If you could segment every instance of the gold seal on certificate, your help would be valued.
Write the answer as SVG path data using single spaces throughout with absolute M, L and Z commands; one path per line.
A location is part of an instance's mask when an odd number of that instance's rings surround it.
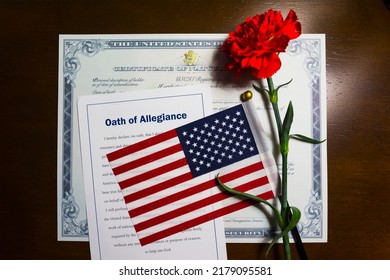
M 190 66 L 194 65 L 198 62 L 199 58 L 198 59 L 198 54 L 193 51 L 194 50 L 189 50 L 188 52 L 184 54 L 184 58 L 183 60 L 186 65 Z

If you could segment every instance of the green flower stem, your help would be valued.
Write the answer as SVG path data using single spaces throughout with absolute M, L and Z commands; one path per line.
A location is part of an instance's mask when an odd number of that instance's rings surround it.
M 283 218 L 284 222 L 284 226 L 285 228 L 288 223 L 289 219 L 289 210 L 287 196 L 287 165 L 288 167 L 287 158 L 287 153 L 283 153 L 282 156 L 282 186 L 281 207 L 281 214 Z M 283 244 L 285 255 L 286 260 L 291 260 L 291 252 L 290 248 L 289 235 L 287 234 L 283 236 Z M 282 230 L 284 229 L 283 227 Z
M 285 255 L 285 259 L 291 259 L 291 249 L 289 239 L 289 233 L 290 231 L 296 243 L 296 245 L 301 259 L 308 259 L 305 251 L 298 231 L 296 227 L 300 219 L 301 214 L 298 208 L 289 206 L 287 195 L 287 180 L 289 143 L 289 139 L 293 138 L 304 142 L 316 144 L 322 143 L 324 141 L 315 140 L 299 134 L 290 135 L 290 130 L 292 125 L 294 113 L 292 103 L 290 102 L 287 109 L 283 122 L 280 116 L 278 104 L 278 90 L 282 87 L 289 84 L 292 80 L 275 88 L 274 86 L 272 77 L 269 78 L 267 78 L 268 89 L 263 89 L 261 86 L 253 85 L 256 91 L 260 93 L 267 93 L 273 108 L 274 115 L 277 126 L 279 139 L 279 151 L 282 157 L 282 189 L 279 198 L 280 204 L 281 202 L 280 213 L 277 209 L 272 208 L 276 215 L 281 232 L 273 238 L 267 250 L 266 255 L 275 243 L 282 238 L 284 251 Z M 225 186 L 225 190 L 229 190 L 229 188 Z
M 274 114 L 277 125 L 278 130 L 279 140 L 281 139 L 282 129 L 282 123 L 279 111 L 278 104 L 278 94 L 277 90 L 275 90 L 272 77 L 268 78 L 267 77 L 267 81 L 268 87 L 270 100 L 272 105 Z
M 287 260 L 291 260 L 292 259 L 291 252 L 291 248 L 289 239 L 289 235 L 287 234 L 283 236 L 283 246 L 285 255 L 285 259 Z
M 287 217 L 288 218 L 287 212 L 288 208 L 287 191 L 287 154 L 282 154 L 282 187 L 281 206 L 281 214 L 283 218 L 283 219 L 285 222 Z
M 287 188 L 287 157 L 288 151 L 280 153 L 282 154 L 282 191 L 280 199 L 281 203 L 281 215 L 284 222 L 282 230 L 285 228 L 288 223 L 289 219 L 288 215 L 289 207 L 288 209 Z M 282 121 L 280 115 L 278 104 L 278 91 L 275 89 L 272 77 L 267 78 L 268 90 L 269 95 L 272 106 L 278 130 L 279 141 L 280 145 L 282 141 L 283 130 L 282 126 Z M 283 236 L 283 246 L 286 259 L 291 260 L 291 250 L 290 245 L 289 238 L 288 234 Z

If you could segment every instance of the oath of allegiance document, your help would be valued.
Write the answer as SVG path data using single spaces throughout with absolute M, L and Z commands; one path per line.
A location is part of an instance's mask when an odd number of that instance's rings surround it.
M 227 35 L 223 34 L 140 34 L 136 35 L 60 35 L 59 42 L 58 174 L 58 240 L 88 240 L 89 228 L 86 213 L 83 177 L 81 171 L 81 157 L 76 105 L 77 98 L 84 95 L 108 95 L 113 93 L 128 92 L 144 89 L 170 88 L 203 85 L 211 88 L 213 113 L 240 103 L 239 97 L 242 92 L 253 88 L 251 84 L 259 82 L 247 79 L 236 80 L 232 72 L 223 70 L 227 59 L 220 49 Z M 282 67 L 273 77 L 275 86 L 285 83 L 292 79 L 290 84 L 280 89 L 279 102 L 282 118 L 290 101 L 294 104 L 294 122 L 290 133 L 303 134 L 316 139 L 326 139 L 326 101 L 325 36 L 321 34 L 304 34 L 290 42 L 285 53 L 281 53 Z M 289 203 L 302 211 L 302 216 L 298 228 L 304 242 L 327 242 L 327 144 L 313 145 L 291 140 L 289 158 Z M 271 236 L 275 234 L 275 230 L 267 214 L 253 206 L 224 217 L 226 242 L 269 242 Z M 254 91 L 254 97 L 266 135 L 271 141 L 275 127 L 269 124 L 274 123 L 271 108 L 258 93 Z M 275 157 L 278 164 L 282 163 L 275 148 Z
M 192 228 L 145 246 L 141 246 L 128 213 L 120 188 L 110 167 L 106 155 L 111 152 L 195 120 L 202 118 L 211 113 L 211 99 L 208 87 L 203 89 L 187 87 L 179 88 L 152 90 L 144 90 L 130 93 L 103 95 L 92 95 L 79 97 L 78 107 L 82 161 L 91 254 L 92 259 L 226 259 L 226 246 L 223 223 L 223 219 L 217 219 Z

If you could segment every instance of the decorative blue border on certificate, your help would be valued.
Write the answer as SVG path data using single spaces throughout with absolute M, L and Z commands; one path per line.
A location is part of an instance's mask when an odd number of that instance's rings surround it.
M 293 55 L 299 55 L 303 53 L 307 54 L 304 64 L 304 68 L 308 74 L 309 80 L 309 88 L 311 89 L 312 101 L 312 138 L 320 140 L 322 136 L 321 133 L 321 94 L 327 94 L 325 93 L 321 93 L 321 56 L 322 52 L 321 47 L 321 41 L 312 39 L 298 39 L 290 43 L 286 53 Z M 321 238 L 323 235 L 323 207 L 322 184 L 321 149 L 322 151 L 321 145 L 313 145 L 312 152 L 312 166 L 313 182 L 311 190 L 311 197 L 304 211 L 307 221 L 304 225 L 301 221 L 298 226 L 298 229 L 302 238 Z
M 136 39 L 132 40 L 126 39 L 105 40 L 95 39 L 64 39 L 63 44 L 63 115 L 63 141 L 62 154 L 63 158 L 62 173 L 62 189 L 61 224 L 63 237 L 88 237 L 88 224 L 86 219 L 79 221 L 79 206 L 75 201 L 71 184 L 72 118 L 72 99 L 77 73 L 81 67 L 79 55 L 91 57 L 102 51 L 108 50 L 125 49 L 186 49 L 190 48 L 199 49 L 219 48 L 224 41 L 198 39 L 188 40 L 148 40 Z M 321 139 L 321 93 L 321 67 L 321 41 L 317 39 L 298 39 L 291 42 L 287 50 L 288 55 L 296 55 L 307 54 L 304 67 L 308 74 L 312 96 L 312 104 L 313 110 L 312 121 L 313 125 L 312 138 Z M 321 172 L 321 145 L 314 145 L 312 162 L 313 180 L 310 200 L 304 210 L 307 220 L 306 224 L 300 223 L 298 229 L 303 239 L 308 238 L 321 238 L 323 231 L 323 214 Z M 254 234 L 242 235 L 243 229 L 231 229 L 225 229 L 226 238 L 252 238 L 274 235 L 271 229 L 246 229 Z
M 86 219 L 79 221 L 79 206 L 76 202 L 73 193 L 73 188 L 71 184 L 71 168 L 72 160 L 71 156 L 72 148 L 72 105 L 73 89 L 75 85 L 74 81 L 81 66 L 78 56 L 81 55 L 92 56 L 98 52 L 101 48 L 97 41 L 81 40 L 64 40 L 63 51 L 64 49 L 63 68 L 63 133 L 62 154 L 63 158 L 62 175 L 62 190 L 61 221 L 62 237 L 88 237 L 88 224 Z

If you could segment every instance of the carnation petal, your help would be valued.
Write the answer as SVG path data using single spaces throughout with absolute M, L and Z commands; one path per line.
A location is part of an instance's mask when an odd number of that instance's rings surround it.
M 298 20 L 296 13 L 292 10 L 290 10 L 290 11 L 283 23 L 283 27 L 281 28 L 280 33 L 285 35 L 289 37 L 291 39 L 289 40 L 294 39 L 300 36 L 301 34 L 301 25 L 299 21 Z
M 260 79 L 264 78 L 268 78 L 275 74 L 280 68 L 281 66 L 281 62 L 279 56 L 274 53 L 273 53 L 268 56 L 265 56 L 260 59 L 260 64 L 258 68 L 256 69 L 252 69 L 252 73 L 255 77 Z

